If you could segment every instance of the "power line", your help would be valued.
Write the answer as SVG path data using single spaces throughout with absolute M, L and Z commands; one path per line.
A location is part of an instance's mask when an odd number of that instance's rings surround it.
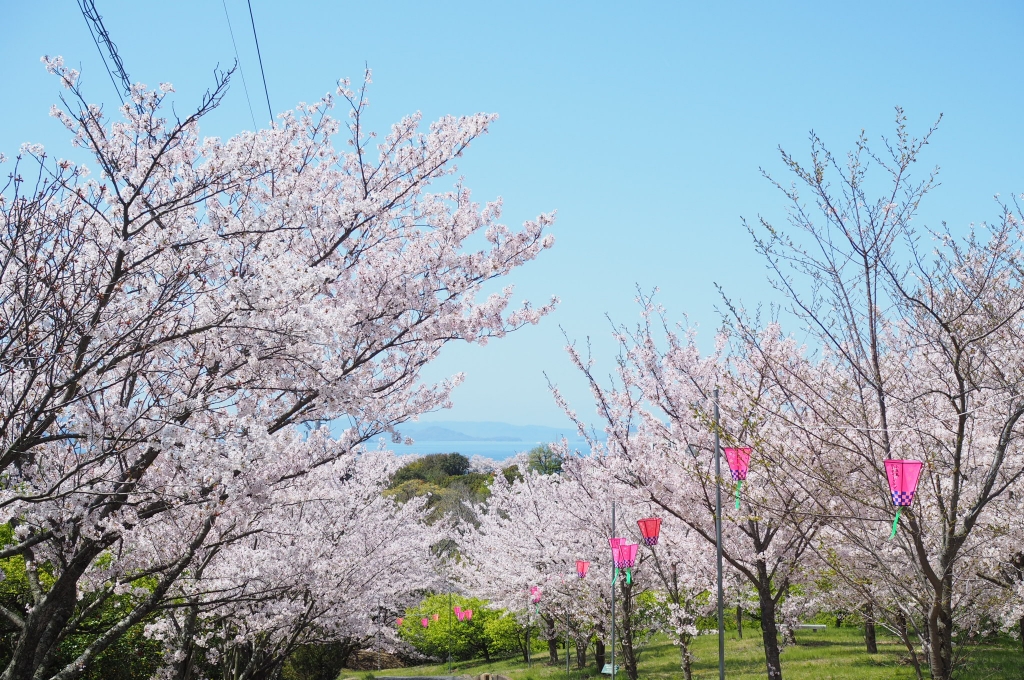
M 266 79 L 260 50 L 256 30 L 251 4 L 251 0 L 247 0 L 254 37 L 262 77 L 271 125 L 273 125 L 273 111 L 270 102 Z
M 78 0 L 78 4 L 99 53 L 104 66 L 123 106 L 125 102 L 113 71 L 116 70 L 124 90 L 124 94 L 130 96 L 131 92 L 131 85 L 129 77 L 125 71 L 124 66 L 95 6 L 94 0 Z M 114 69 L 112 70 L 103 49 L 101 41 L 106 48 L 110 58 L 114 65 Z
M 221 0 L 223 5 L 231 39 L 236 57 L 243 85 L 251 118 L 254 126 L 254 131 L 258 126 L 256 122 L 251 103 L 251 99 L 248 91 L 246 82 L 234 35 L 230 20 L 230 18 L 226 4 L 226 0 Z

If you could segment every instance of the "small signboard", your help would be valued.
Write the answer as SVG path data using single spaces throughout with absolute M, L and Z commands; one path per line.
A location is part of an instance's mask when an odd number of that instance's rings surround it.
M 601 672 L 603 674 L 613 675 L 612 667 L 610 663 L 606 663 L 603 668 Z M 616 674 L 621 668 L 617 663 L 614 670 Z

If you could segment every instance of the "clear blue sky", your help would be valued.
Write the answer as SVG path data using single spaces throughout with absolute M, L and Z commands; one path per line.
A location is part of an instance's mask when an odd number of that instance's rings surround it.
M 540 212 L 557 208 L 556 247 L 516 275 L 519 297 L 540 301 L 557 293 L 561 308 L 545 322 L 482 348 L 449 347 L 429 375 L 467 371 L 467 383 L 455 394 L 456 409 L 430 418 L 557 425 L 564 422 L 547 393 L 543 370 L 566 389 L 580 412 L 591 413 L 588 392 L 565 358 L 560 327 L 578 341 L 590 336 L 603 367 L 612 368 L 606 314 L 623 323 L 636 320 L 635 289 L 661 288 L 659 299 L 677 318 L 685 313 L 709 334 L 717 324 L 715 281 L 748 306 L 774 299 L 739 218 L 780 217 L 783 201 L 759 175 L 759 167 L 781 172 L 777 146 L 806 154 L 808 130 L 815 129 L 836 152 L 848 149 L 862 127 L 875 139 L 892 131 L 893 106 L 905 106 L 912 129 L 923 131 L 941 112 L 946 116 L 925 160 L 942 166 L 941 185 L 924 211 L 929 223 L 944 219 L 956 227 L 998 216 L 992 195 L 1024 192 L 1020 33 L 1024 9 L 1021 3 L 862 2 L 750 3 L 618 2 L 337 2 L 252 0 L 272 105 L 276 111 L 322 96 L 343 75 L 358 79 L 365 63 L 373 69 L 372 122 L 379 130 L 409 111 L 421 110 L 427 118 L 489 110 L 502 116 L 489 135 L 471 149 L 460 169 L 479 200 L 504 196 L 507 222 L 515 224 Z M 58 54 L 82 69 L 91 99 L 111 105 L 116 96 L 74 0 L 0 1 L 0 91 L 3 100 L 0 150 L 11 155 L 23 141 L 42 142 L 56 155 L 69 153 L 66 133 L 46 114 L 60 88 L 38 62 L 42 54 Z M 235 60 L 221 0 L 154 2 L 95 0 L 133 81 L 174 83 L 179 108 L 187 110 L 209 84 L 214 64 L 229 65 Z M 267 115 L 245 0 L 226 0 L 257 121 L 263 125 Z M 240 77 L 221 108 L 205 123 L 204 134 L 225 136 L 253 126 Z

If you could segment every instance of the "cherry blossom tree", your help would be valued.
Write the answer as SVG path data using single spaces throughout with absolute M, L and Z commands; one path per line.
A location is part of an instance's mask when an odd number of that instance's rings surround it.
M 1004 206 L 996 223 L 973 225 L 960 237 L 943 225 L 932 229 L 919 225 L 921 204 L 935 185 L 935 171 L 918 180 L 911 174 L 935 128 L 917 140 L 908 132 L 902 111 L 898 111 L 896 133 L 880 154 L 873 151 L 863 133 L 844 160 L 832 156 L 816 136 L 811 136 L 811 156 L 807 165 L 783 151 L 782 162 L 794 174 L 792 185 L 773 180 L 788 200 L 788 227 L 762 220 L 760 229 L 751 229 L 794 318 L 808 331 L 817 351 L 812 364 L 776 362 L 771 377 L 779 397 L 758 407 L 798 434 L 817 457 L 818 465 L 792 468 L 792 477 L 828 491 L 807 497 L 817 512 L 837 519 L 829 524 L 831 535 L 843 543 L 844 573 L 871 587 L 860 590 L 898 618 L 892 625 L 919 627 L 932 678 L 951 678 L 963 656 L 959 646 L 991 613 L 992 583 L 977 575 L 1000 561 L 1007 565 L 1022 542 L 1017 523 L 1024 461 L 1021 444 L 1024 320 L 1020 213 L 1013 204 Z M 910 458 L 925 462 L 915 504 L 904 512 L 896 539 L 886 540 L 894 510 L 882 465 L 886 458 Z M 752 346 L 757 347 L 758 323 L 737 318 Z M 895 601 L 913 604 L 910 612 L 888 606 Z
M 791 482 L 792 465 L 782 465 L 783 460 L 807 460 L 805 443 L 761 405 L 779 397 L 767 375 L 778 362 L 800 362 L 801 348 L 771 325 L 760 339 L 762 352 L 753 352 L 749 342 L 739 334 L 724 332 L 718 336 L 714 353 L 705 356 L 699 351 L 693 329 L 671 329 L 661 309 L 648 297 L 641 297 L 644 317 L 633 331 L 619 326 L 614 333 L 620 347 L 614 377 L 608 385 L 597 378 L 592 360 L 571 344 L 567 347 L 570 357 L 588 381 L 604 430 L 599 437 L 553 387 L 554 396 L 590 443 L 590 463 L 601 468 L 606 478 L 633 490 L 637 498 L 670 514 L 704 541 L 706 551 L 714 550 L 716 489 L 723 485 L 722 555 L 728 566 L 757 592 L 768 678 L 782 678 L 778 632 L 779 605 L 792 586 L 804 578 L 804 563 L 814 557 L 810 550 L 823 519 L 808 508 L 816 487 Z M 742 489 L 739 509 L 728 502 L 733 482 L 715 477 L 714 416 L 716 385 L 720 415 L 719 435 L 724 446 L 749 445 L 753 449 L 749 476 Z
M 384 432 L 398 439 L 397 425 L 424 412 L 446 406 L 459 377 L 430 386 L 419 382 L 420 369 L 449 341 L 483 342 L 539 320 L 551 307 L 511 306 L 511 287 L 483 296 L 483 287 L 529 261 L 552 243 L 546 214 L 514 231 L 500 223 L 501 202 L 477 205 L 462 184 L 432 193 L 432 185 L 455 171 L 454 161 L 494 122 L 492 115 L 445 117 L 421 131 L 419 114 L 403 119 L 379 140 L 362 126 L 367 92 L 342 80 L 337 93 L 348 109 L 345 150 L 333 146 L 343 124 L 332 117 L 333 96 L 280 115 L 273 128 L 222 139 L 199 137 L 199 121 L 220 103 L 231 74 L 221 74 L 195 111 L 182 119 L 167 108 L 171 85 L 152 90 L 137 84 L 116 121 L 85 100 L 78 75 L 58 58 L 44 60 L 68 92 L 51 114 L 66 126 L 91 165 L 51 159 L 37 146 L 26 146 L 15 160 L 0 200 L 4 237 L 0 246 L 0 504 L 17 532 L 0 556 L 24 555 L 33 589 L 29 610 L 0 612 L 19 634 L 12 658 L 0 678 L 74 678 L 125 630 L 152 615 L 183 591 L 182 578 L 214 579 L 236 559 L 251 562 L 260 553 L 238 547 L 259 542 L 272 552 L 275 539 L 263 537 L 294 511 L 274 509 L 296 483 L 300 507 L 312 512 L 318 495 L 301 480 L 360 453 L 360 444 Z M 69 664 L 57 667 L 59 644 L 78 627 L 84 609 L 116 592 L 135 593 L 135 605 Z M 330 446 L 310 446 L 297 427 L 321 421 L 341 421 L 345 429 Z M 282 584 L 295 612 L 307 605 L 299 589 Z M 51 587 L 41 588 L 37 573 L 44 562 L 54 575 Z M 246 586 L 272 590 L 269 571 Z M 305 620 L 323 622 L 320 601 Z M 476 251 L 465 246 L 477 234 L 485 245 Z M 278 631 L 302 629 L 284 622 Z
M 567 614 L 577 629 L 568 633 L 584 640 L 592 630 L 599 641 L 598 664 L 602 664 L 601 648 L 611 640 L 611 569 L 609 540 L 612 536 L 612 501 L 618 498 L 616 533 L 635 542 L 640 538 L 636 520 L 643 516 L 641 505 L 633 503 L 629 489 L 616 489 L 585 459 L 563 457 L 563 474 L 549 475 L 523 468 L 522 477 L 510 483 L 504 477 L 496 476 L 489 499 L 478 511 L 479 527 L 468 527 L 459 541 L 464 559 L 461 581 L 471 593 L 491 601 L 492 605 L 516 612 L 525 620 L 540 616 L 553 658 L 557 658 L 558 640 L 567 633 L 563 625 Z M 620 573 L 616 586 L 618 594 L 617 662 L 636 680 L 640 641 L 636 628 L 641 627 L 637 598 L 655 584 L 651 553 L 640 553 L 631 579 Z M 576 560 L 592 562 L 588 576 L 581 581 L 576 574 Z M 531 588 L 540 588 L 541 600 L 535 605 L 530 602 Z

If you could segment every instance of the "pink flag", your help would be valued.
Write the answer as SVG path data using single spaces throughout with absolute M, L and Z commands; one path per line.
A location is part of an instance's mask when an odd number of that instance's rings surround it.
M 402 626 L 404 621 L 403 618 L 398 618 L 397 621 L 397 626 Z
M 473 614 L 472 610 L 465 610 L 464 615 L 466 620 L 471 620 Z

